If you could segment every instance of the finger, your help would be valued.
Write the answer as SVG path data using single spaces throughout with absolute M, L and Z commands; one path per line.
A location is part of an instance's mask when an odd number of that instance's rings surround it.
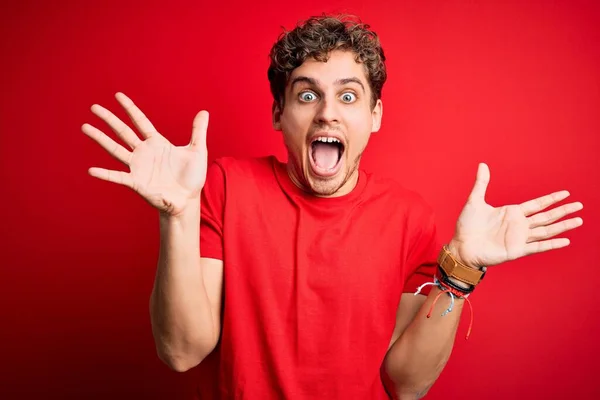
M 525 216 L 531 215 L 539 212 L 554 204 L 567 198 L 571 194 L 567 191 L 563 190 L 528 201 L 521 204 L 520 203 L 520 207 L 523 212 Z
M 544 226 L 552 223 L 568 215 L 578 211 L 583 208 L 583 204 L 579 202 L 574 203 L 570 203 L 543 213 L 536 214 L 528 218 L 530 224 L 530 228 L 535 228 L 539 226 Z
M 530 255 L 534 254 L 562 248 L 566 247 L 570 244 L 570 240 L 566 238 L 558 238 L 537 242 L 533 242 L 525 245 L 525 255 Z
M 197 150 L 206 149 L 206 139 L 209 120 L 209 113 L 204 110 L 198 113 L 194 119 L 193 124 L 192 134 L 190 142 L 190 148 Z
M 88 172 L 90 175 L 99 179 L 114 183 L 120 184 L 128 187 L 133 189 L 133 182 L 130 174 L 121 171 L 117 171 L 100 168 L 93 167 L 88 170 Z
M 528 242 L 538 241 L 550 238 L 570 230 L 577 228 L 583 224 L 583 220 L 580 218 L 572 218 L 567 220 L 552 224 L 553 225 L 539 227 L 531 230 L 530 231 Z
M 484 163 L 479 163 L 477 172 L 476 180 L 470 195 L 470 200 L 480 200 L 484 201 L 486 192 L 490 179 L 490 174 L 489 167 Z
M 116 134 L 120 138 L 130 147 L 133 149 L 138 146 L 141 142 L 141 140 L 129 126 L 124 123 L 110 111 L 99 105 L 95 104 L 91 107 L 91 111 L 100 118 L 107 123 Z
M 122 146 L 109 137 L 98 129 L 88 124 L 84 124 L 81 129 L 86 135 L 98 143 L 102 147 L 110 154 L 118 160 L 122 162 L 127 165 L 129 165 L 129 161 L 132 153 L 127 150 Z
M 128 115 L 138 130 L 144 138 L 148 138 L 158 133 L 153 125 L 150 121 L 145 115 L 135 104 L 131 99 L 124 94 L 119 92 L 114 95 L 117 100 L 125 110 Z

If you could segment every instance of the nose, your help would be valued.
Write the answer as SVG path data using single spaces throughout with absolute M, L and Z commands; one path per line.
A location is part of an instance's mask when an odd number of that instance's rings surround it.
M 333 100 L 326 98 L 328 99 L 323 99 L 320 103 L 315 116 L 315 121 L 318 125 L 339 123 L 339 112 L 338 107 L 335 100 Z

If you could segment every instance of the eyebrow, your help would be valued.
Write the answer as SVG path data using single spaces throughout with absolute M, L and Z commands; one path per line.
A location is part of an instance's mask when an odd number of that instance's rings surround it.
M 297 83 L 303 82 L 312 85 L 317 86 L 319 85 L 319 81 L 313 78 L 308 77 L 304 76 L 298 76 L 292 80 L 291 85 L 292 88 Z M 361 86 L 363 92 L 365 92 L 365 88 L 361 80 L 355 77 L 351 77 L 349 78 L 345 78 L 336 80 L 333 84 L 340 85 L 345 85 L 349 83 L 355 83 Z

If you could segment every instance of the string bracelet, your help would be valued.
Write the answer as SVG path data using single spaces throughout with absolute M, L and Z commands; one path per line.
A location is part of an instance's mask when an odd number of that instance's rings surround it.
M 440 281 L 435 275 L 434 277 L 434 281 L 425 283 L 418 287 L 414 295 L 420 294 L 421 290 L 428 285 L 437 286 L 441 291 L 436 296 L 431 306 L 426 318 L 430 318 L 435 305 L 442 294 L 447 293 L 451 299 L 450 306 L 440 315 L 443 317 L 453 310 L 455 298 L 466 300 L 470 308 L 470 322 L 466 337 L 468 339 L 471 332 L 474 318 L 472 304 L 468 298 L 472 291 L 472 288 L 463 292 L 459 290 L 455 287 L 451 287 L 445 283 Z

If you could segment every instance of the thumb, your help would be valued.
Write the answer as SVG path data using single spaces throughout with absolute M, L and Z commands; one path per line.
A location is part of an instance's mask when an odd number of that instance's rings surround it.
M 197 151 L 206 148 L 206 141 L 207 131 L 209 120 L 209 113 L 204 110 L 198 113 L 195 117 L 193 121 L 192 134 L 190 142 L 190 148 Z
M 485 201 L 485 197 L 487 188 L 490 180 L 490 171 L 488 166 L 484 163 L 479 163 L 477 173 L 476 180 L 468 200 L 478 200 Z

